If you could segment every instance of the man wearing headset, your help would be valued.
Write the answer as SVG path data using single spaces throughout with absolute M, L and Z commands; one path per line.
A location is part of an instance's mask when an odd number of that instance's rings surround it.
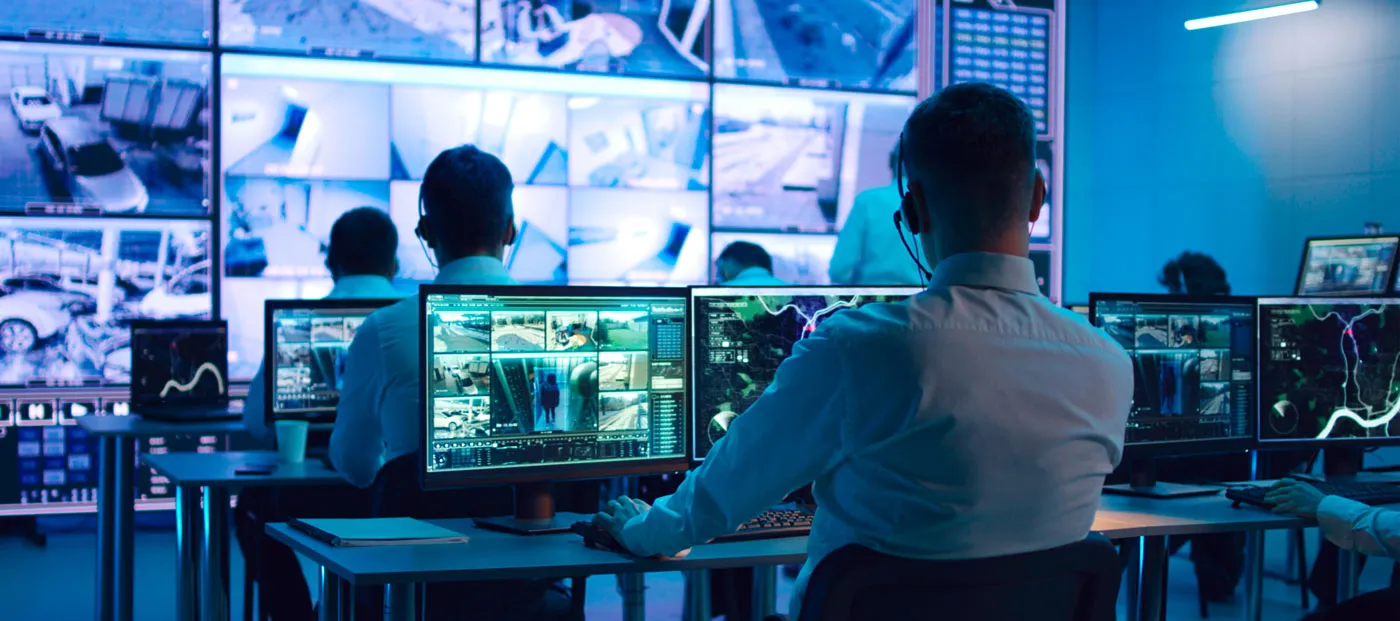
M 935 266 L 927 291 L 900 303 L 868 305 L 834 315 L 794 347 L 764 394 L 731 424 L 727 434 L 672 495 L 657 500 L 654 507 L 623 496 L 593 519 L 630 551 L 641 556 L 670 555 L 734 529 L 810 481 L 819 506 L 793 604 L 796 609 L 808 576 L 825 555 L 853 543 L 889 554 L 922 559 L 985 558 L 1048 549 L 1083 540 L 1092 524 L 1105 478 L 1119 462 L 1133 390 L 1132 364 L 1124 351 L 1100 331 L 1040 295 L 1029 253 L 1028 223 L 1037 219 L 1046 188 L 1035 166 L 1035 126 L 1030 110 L 1010 93 L 983 83 L 953 85 L 920 104 L 906 123 L 903 136 L 902 218 L 917 250 Z

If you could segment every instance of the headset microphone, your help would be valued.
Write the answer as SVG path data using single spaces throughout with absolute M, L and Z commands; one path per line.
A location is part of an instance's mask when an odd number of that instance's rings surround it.
M 931 272 L 924 266 L 923 262 L 918 259 L 911 246 L 905 237 L 902 215 L 902 211 L 896 210 L 894 213 L 894 223 L 901 242 L 907 253 L 913 261 L 918 269 L 925 286 L 927 286 L 932 276 Z

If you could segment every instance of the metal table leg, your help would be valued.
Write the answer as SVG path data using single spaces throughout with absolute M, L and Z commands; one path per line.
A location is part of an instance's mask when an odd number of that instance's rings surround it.
M 777 566 L 762 566 L 753 568 L 752 621 L 762 621 L 772 615 L 776 614 Z
M 116 557 L 116 525 L 118 506 L 115 481 L 117 466 L 117 438 L 112 436 L 99 436 L 99 483 L 97 545 L 96 612 L 97 621 L 116 621 L 115 577 Z
M 709 570 L 693 570 L 686 572 L 686 582 L 688 601 L 687 620 L 692 621 L 707 621 L 711 619 Z
M 339 621 L 342 617 L 341 609 L 342 597 L 342 580 L 323 566 L 319 568 L 320 578 L 319 621 Z
M 623 621 L 645 621 L 646 613 L 645 580 L 644 574 L 635 573 L 633 574 L 618 574 L 618 582 L 623 602 Z
M 1126 540 L 1122 543 L 1124 560 L 1124 565 L 1126 569 L 1126 603 L 1127 621 L 1140 621 L 1139 616 L 1140 600 L 1142 544 L 1142 538 L 1138 537 Z
M 1142 547 L 1140 559 L 1140 578 L 1138 616 L 1139 621 L 1160 621 L 1164 615 L 1163 610 L 1165 603 L 1164 596 L 1167 566 L 1166 545 L 1165 537 L 1160 536 L 1142 537 Z
M 135 438 L 117 436 L 115 444 L 115 466 L 113 482 L 117 506 L 115 516 L 114 588 L 116 601 L 115 608 L 117 621 L 133 621 L 134 527 L 135 469 L 137 465 Z
M 207 487 L 203 490 L 203 505 L 204 527 L 201 549 L 202 564 L 200 579 L 201 586 L 199 600 L 203 621 L 229 621 L 228 552 L 228 519 L 230 496 L 227 488 Z
M 1262 621 L 1262 601 L 1264 554 L 1266 532 L 1261 530 L 1254 530 L 1246 533 L 1245 584 L 1245 621 Z
M 414 583 L 403 583 L 385 585 L 385 621 L 416 621 L 417 617 L 416 609 L 418 590 Z
M 177 531 L 176 588 L 176 621 L 197 621 L 199 617 L 198 592 L 200 587 L 198 570 L 201 559 L 199 552 L 203 535 L 200 492 L 198 488 L 179 486 L 176 490 L 176 527 Z
M 1338 603 L 1356 597 L 1358 589 L 1360 558 L 1356 552 L 1344 549 L 1339 551 L 1338 564 L 1338 589 L 1337 593 Z

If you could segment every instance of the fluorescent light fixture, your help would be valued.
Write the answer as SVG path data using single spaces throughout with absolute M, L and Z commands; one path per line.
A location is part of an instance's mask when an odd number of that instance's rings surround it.
M 1294 14 L 1315 10 L 1320 7 L 1320 0 L 1310 0 L 1290 3 L 1276 6 L 1238 12 L 1203 18 L 1189 20 L 1185 22 L 1185 29 L 1190 30 L 1196 30 Z

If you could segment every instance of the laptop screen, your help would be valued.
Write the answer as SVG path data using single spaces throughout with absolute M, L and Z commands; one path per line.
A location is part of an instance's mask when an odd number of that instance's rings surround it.
M 227 378 L 228 338 L 226 321 L 138 321 L 131 324 L 131 334 L 133 355 L 131 388 L 133 406 L 164 405 L 222 405 L 227 403 L 228 393 Z

